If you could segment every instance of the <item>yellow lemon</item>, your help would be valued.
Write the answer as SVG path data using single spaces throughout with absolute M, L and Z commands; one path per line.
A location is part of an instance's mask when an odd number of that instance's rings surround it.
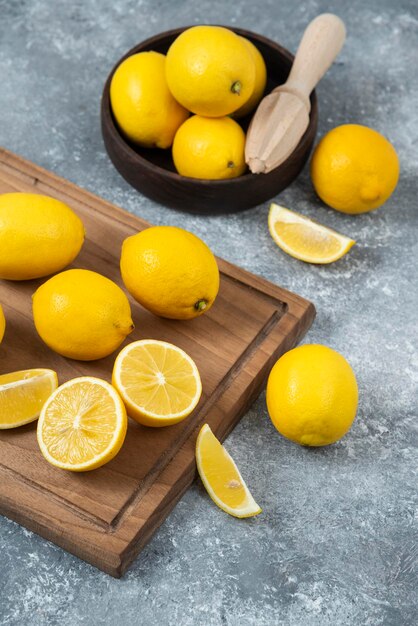
M 36 194 L 15 192 L 0 195 L 0 278 L 12 280 L 24 280 L 42 277 L 60 271 L 74 260 L 83 245 L 85 232 L 82 221 L 67 205 L 51 197 Z
M 33 296 L 33 315 L 36 329 L 43 341 L 52 349 L 63 356 L 80 360 L 92 360 L 102 358 L 116 350 L 126 337 L 134 329 L 128 298 L 118 285 L 100 274 L 84 269 L 72 269 L 56 275 L 39 287 Z
M 225 27 L 200 25 L 190 28 L 178 36 L 167 52 L 166 73 L 168 85 L 176 100 L 189 110 L 202 116 L 215 117 L 225 116 L 240 108 L 253 94 L 256 73 L 253 56 L 243 39 Z
M 238 123 L 228 117 L 216 118 L 201 117 L 196 115 L 186 120 L 176 133 L 173 145 L 173 158 L 177 171 L 184 176 L 203 179 L 223 179 L 234 178 L 243 174 L 246 168 L 244 151 L 245 147 L 245 135 Z
M 347 124 L 335 128 L 324 136 L 315 149 L 311 163 L 311 177 L 316 192 L 327 205 L 343 213 L 356 214 L 367 212 L 376 209 L 386 202 L 396 188 L 399 176 L 399 161 L 396 151 L 386 138 L 371 128 L 354 124 Z
M 112 378 L 112 383 L 120 394 L 128 410 L 129 415 L 138 422 L 144 425 L 155 427 L 171 425 L 181 421 L 191 414 L 198 403 L 202 392 L 202 386 L 200 376 L 196 365 L 190 356 L 175 345 L 162 341 L 149 339 L 137 341 L 127 345 L 119 354 L 115 362 Z
M 356 415 L 358 396 L 357 382 L 352 368 L 342 355 L 326 346 L 310 344 L 295 348 L 283 355 L 276 363 L 270 373 L 267 385 L 267 406 L 270 417 L 277 430 L 288 439 L 305 446 L 324 446 L 335 442 L 348 432 Z
M 23 370 L 6 374 L 0 375 L 0 429 L 9 429 L 24 425 L 37 419 L 42 408 L 45 402 L 58 385 L 58 380 L 56 372 L 48 369 L 33 369 L 29 370 Z
M 110 89 L 110 98 L 112 111 L 121 130 L 129 139 L 145 147 L 167 148 L 171 146 L 176 130 L 190 113 L 176 101 L 168 88 L 165 73 L 166 57 L 162 54 L 151 51 L 136 54 L 129 57 L 118 66 L 112 78 Z
M 43 406 L 37 426 L 37 439 L 42 454 L 47 461 L 58 468 L 77 472 L 92 470 L 102 466 L 113 458 L 121 448 L 127 432 L 127 417 L 124 405 L 118 393 L 109 383 L 95 377 L 81 377 L 69 381 L 56 389 Z
M 241 118 L 251 113 L 256 108 L 262 97 L 266 86 L 267 78 L 267 71 L 263 56 L 258 49 L 252 42 L 245 38 L 241 37 L 245 44 L 252 54 L 255 65 L 255 81 L 252 94 L 247 102 L 232 114 L 234 118 Z
M 196 458 L 197 468 L 202 481 L 210 497 L 220 508 L 234 517 L 243 518 L 251 517 L 260 514 L 262 510 L 255 501 L 241 475 L 233 459 L 214 435 L 208 424 L 204 424 L 199 433 L 196 444 Z
M 123 244 L 120 265 L 123 282 L 130 293 L 144 307 L 159 316 L 175 319 L 190 319 L 202 314 L 212 306 L 219 289 L 219 272 L 216 260 L 208 246 L 195 235 L 183 229 L 171 226 L 155 226 L 144 230 L 126 239 Z
M 0 343 L 1 343 L 4 336 L 6 324 L 4 313 L 1 304 L 0 307 Z

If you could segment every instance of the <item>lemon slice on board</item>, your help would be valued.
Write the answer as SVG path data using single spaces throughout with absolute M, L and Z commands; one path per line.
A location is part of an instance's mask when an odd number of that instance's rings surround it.
M 244 481 L 234 461 L 213 433 L 209 426 L 205 423 L 200 430 L 196 444 L 196 458 L 197 468 L 202 481 L 211 499 L 223 510 L 233 516 L 240 518 L 251 517 L 260 514 L 262 510 L 255 501 Z
M 155 427 L 171 425 L 181 421 L 189 415 L 197 405 L 201 395 L 202 387 L 200 376 L 196 365 L 189 355 L 175 345 L 162 341 L 149 339 L 133 342 L 126 346 L 119 354 L 115 362 L 112 380 L 113 384 L 119 392 L 124 401 L 130 416 L 141 424 Z
M 346 254 L 355 243 L 355 241 L 333 230 L 272 202 L 269 213 L 268 224 L 270 233 L 275 242 L 283 251 L 297 259 L 314 264 L 327 264 L 337 260 Z
M 49 398 L 43 408 L 38 422 L 37 433 L 38 444 L 43 455 L 48 462 L 59 468 L 74 471 L 83 471 L 95 469 L 110 461 L 119 451 L 124 441 L 127 429 L 127 417 L 124 405 L 117 391 L 108 383 L 100 379 L 91 377 L 80 377 L 69 381 L 59 387 Z
M 42 408 L 45 402 L 58 385 L 57 375 L 54 371 L 47 369 L 32 369 L 28 370 L 23 370 L 1 375 L 0 378 L 0 429 L 11 429 L 31 422 L 37 419 Z
M 6 323 L 3 310 L 1 304 L 0 307 L 0 342 L 1 344 L 5 331 Z

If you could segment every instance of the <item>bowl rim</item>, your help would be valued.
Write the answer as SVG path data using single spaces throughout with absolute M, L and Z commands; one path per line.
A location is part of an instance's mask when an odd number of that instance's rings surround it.
M 148 47 L 155 43 L 159 43 L 164 38 L 177 36 L 189 28 L 203 24 L 193 24 L 179 27 L 158 33 L 138 43 L 128 50 L 113 66 L 106 79 L 101 98 L 101 108 L 102 126 L 107 123 L 107 131 L 119 148 L 126 153 L 128 158 L 141 165 L 144 170 L 153 174 L 157 174 L 173 182 L 179 183 L 190 182 L 204 184 L 220 188 L 227 185 L 240 185 L 243 181 L 258 175 L 248 171 L 238 177 L 227 179 L 211 179 L 188 177 L 163 167 L 145 158 L 130 146 L 117 127 L 110 104 L 110 84 L 116 70 L 122 62 L 131 56 L 138 53 L 138 48 Z M 279 44 L 263 35 L 241 28 L 216 24 L 216 25 L 231 30 L 240 36 L 247 37 L 260 42 L 267 47 L 272 48 L 292 66 L 294 55 L 288 50 Z M 317 117 L 317 98 L 315 89 L 310 93 L 311 108 L 309 114 L 309 124 L 297 145 L 290 155 L 278 166 L 263 176 L 269 176 L 278 172 L 289 160 L 297 149 Z

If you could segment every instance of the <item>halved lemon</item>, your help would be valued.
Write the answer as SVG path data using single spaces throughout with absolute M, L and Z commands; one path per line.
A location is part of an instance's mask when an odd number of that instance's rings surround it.
M 136 341 L 129 344 L 119 353 L 114 365 L 112 381 L 125 403 L 129 415 L 138 422 L 147 426 L 157 427 L 171 425 L 179 422 L 188 416 L 198 404 L 202 390 L 200 375 L 196 365 L 190 356 L 177 346 L 163 341 L 149 339 Z
M 270 234 L 278 246 L 289 255 L 306 262 L 317 264 L 327 264 L 337 260 L 346 254 L 355 243 L 355 241 L 335 231 L 297 213 L 273 203 L 270 206 L 268 221 Z
M 45 402 L 58 385 L 58 380 L 57 375 L 54 371 L 47 369 L 28 369 L 0 375 L 0 429 L 9 429 L 27 424 L 37 419 L 42 408 Z
M 47 461 L 58 468 L 74 471 L 84 471 L 96 469 L 111 460 L 119 451 L 124 441 L 127 429 L 127 417 L 125 407 L 118 393 L 109 383 L 95 377 L 80 377 L 69 381 L 59 387 L 49 398 L 42 409 L 37 428 L 37 437 L 40 450 Z
M 200 430 L 196 444 L 196 456 L 197 468 L 202 481 L 211 499 L 223 510 L 233 516 L 240 518 L 252 517 L 263 511 L 254 500 L 237 467 L 230 455 L 214 435 L 208 424 L 204 424 Z

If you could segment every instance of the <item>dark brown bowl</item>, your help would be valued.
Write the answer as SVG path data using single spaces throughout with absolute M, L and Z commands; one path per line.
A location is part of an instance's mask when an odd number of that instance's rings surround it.
M 318 113 L 315 91 L 311 96 L 311 109 L 309 126 L 295 150 L 285 162 L 267 174 L 254 175 L 249 172 L 234 179 L 215 181 L 185 177 L 177 174 L 171 157 L 171 150 L 163 150 L 142 148 L 128 141 L 119 130 L 110 108 L 110 82 L 115 71 L 122 61 L 135 53 L 152 50 L 165 53 L 177 36 L 188 27 L 184 27 L 165 32 L 148 39 L 134 47 L 117 62 L 108 77 L 103 92 L 101 106 L 101 121 L 103 137 L 106 149 L 113 163 L 121 175 L 134 187 L 148 197 L 169 207 L 200 214 L 218 214 L 241 211 L 255 206 L 272 198 L 289 185 L 301 171 L 309 156 L 316 136 Z M 267 66 L 268 82 L 265 93 L 270 92 L 274 87 L 285 82 L 289 73 L 294 58 L 292 54 L 274 42 L 260 35 L 242 29 L 232 28 L 234 32 L 247 38 L 255 44 L 263 56 Z M 244 119 L 240 121 L 245 131 L 250 119 Z

